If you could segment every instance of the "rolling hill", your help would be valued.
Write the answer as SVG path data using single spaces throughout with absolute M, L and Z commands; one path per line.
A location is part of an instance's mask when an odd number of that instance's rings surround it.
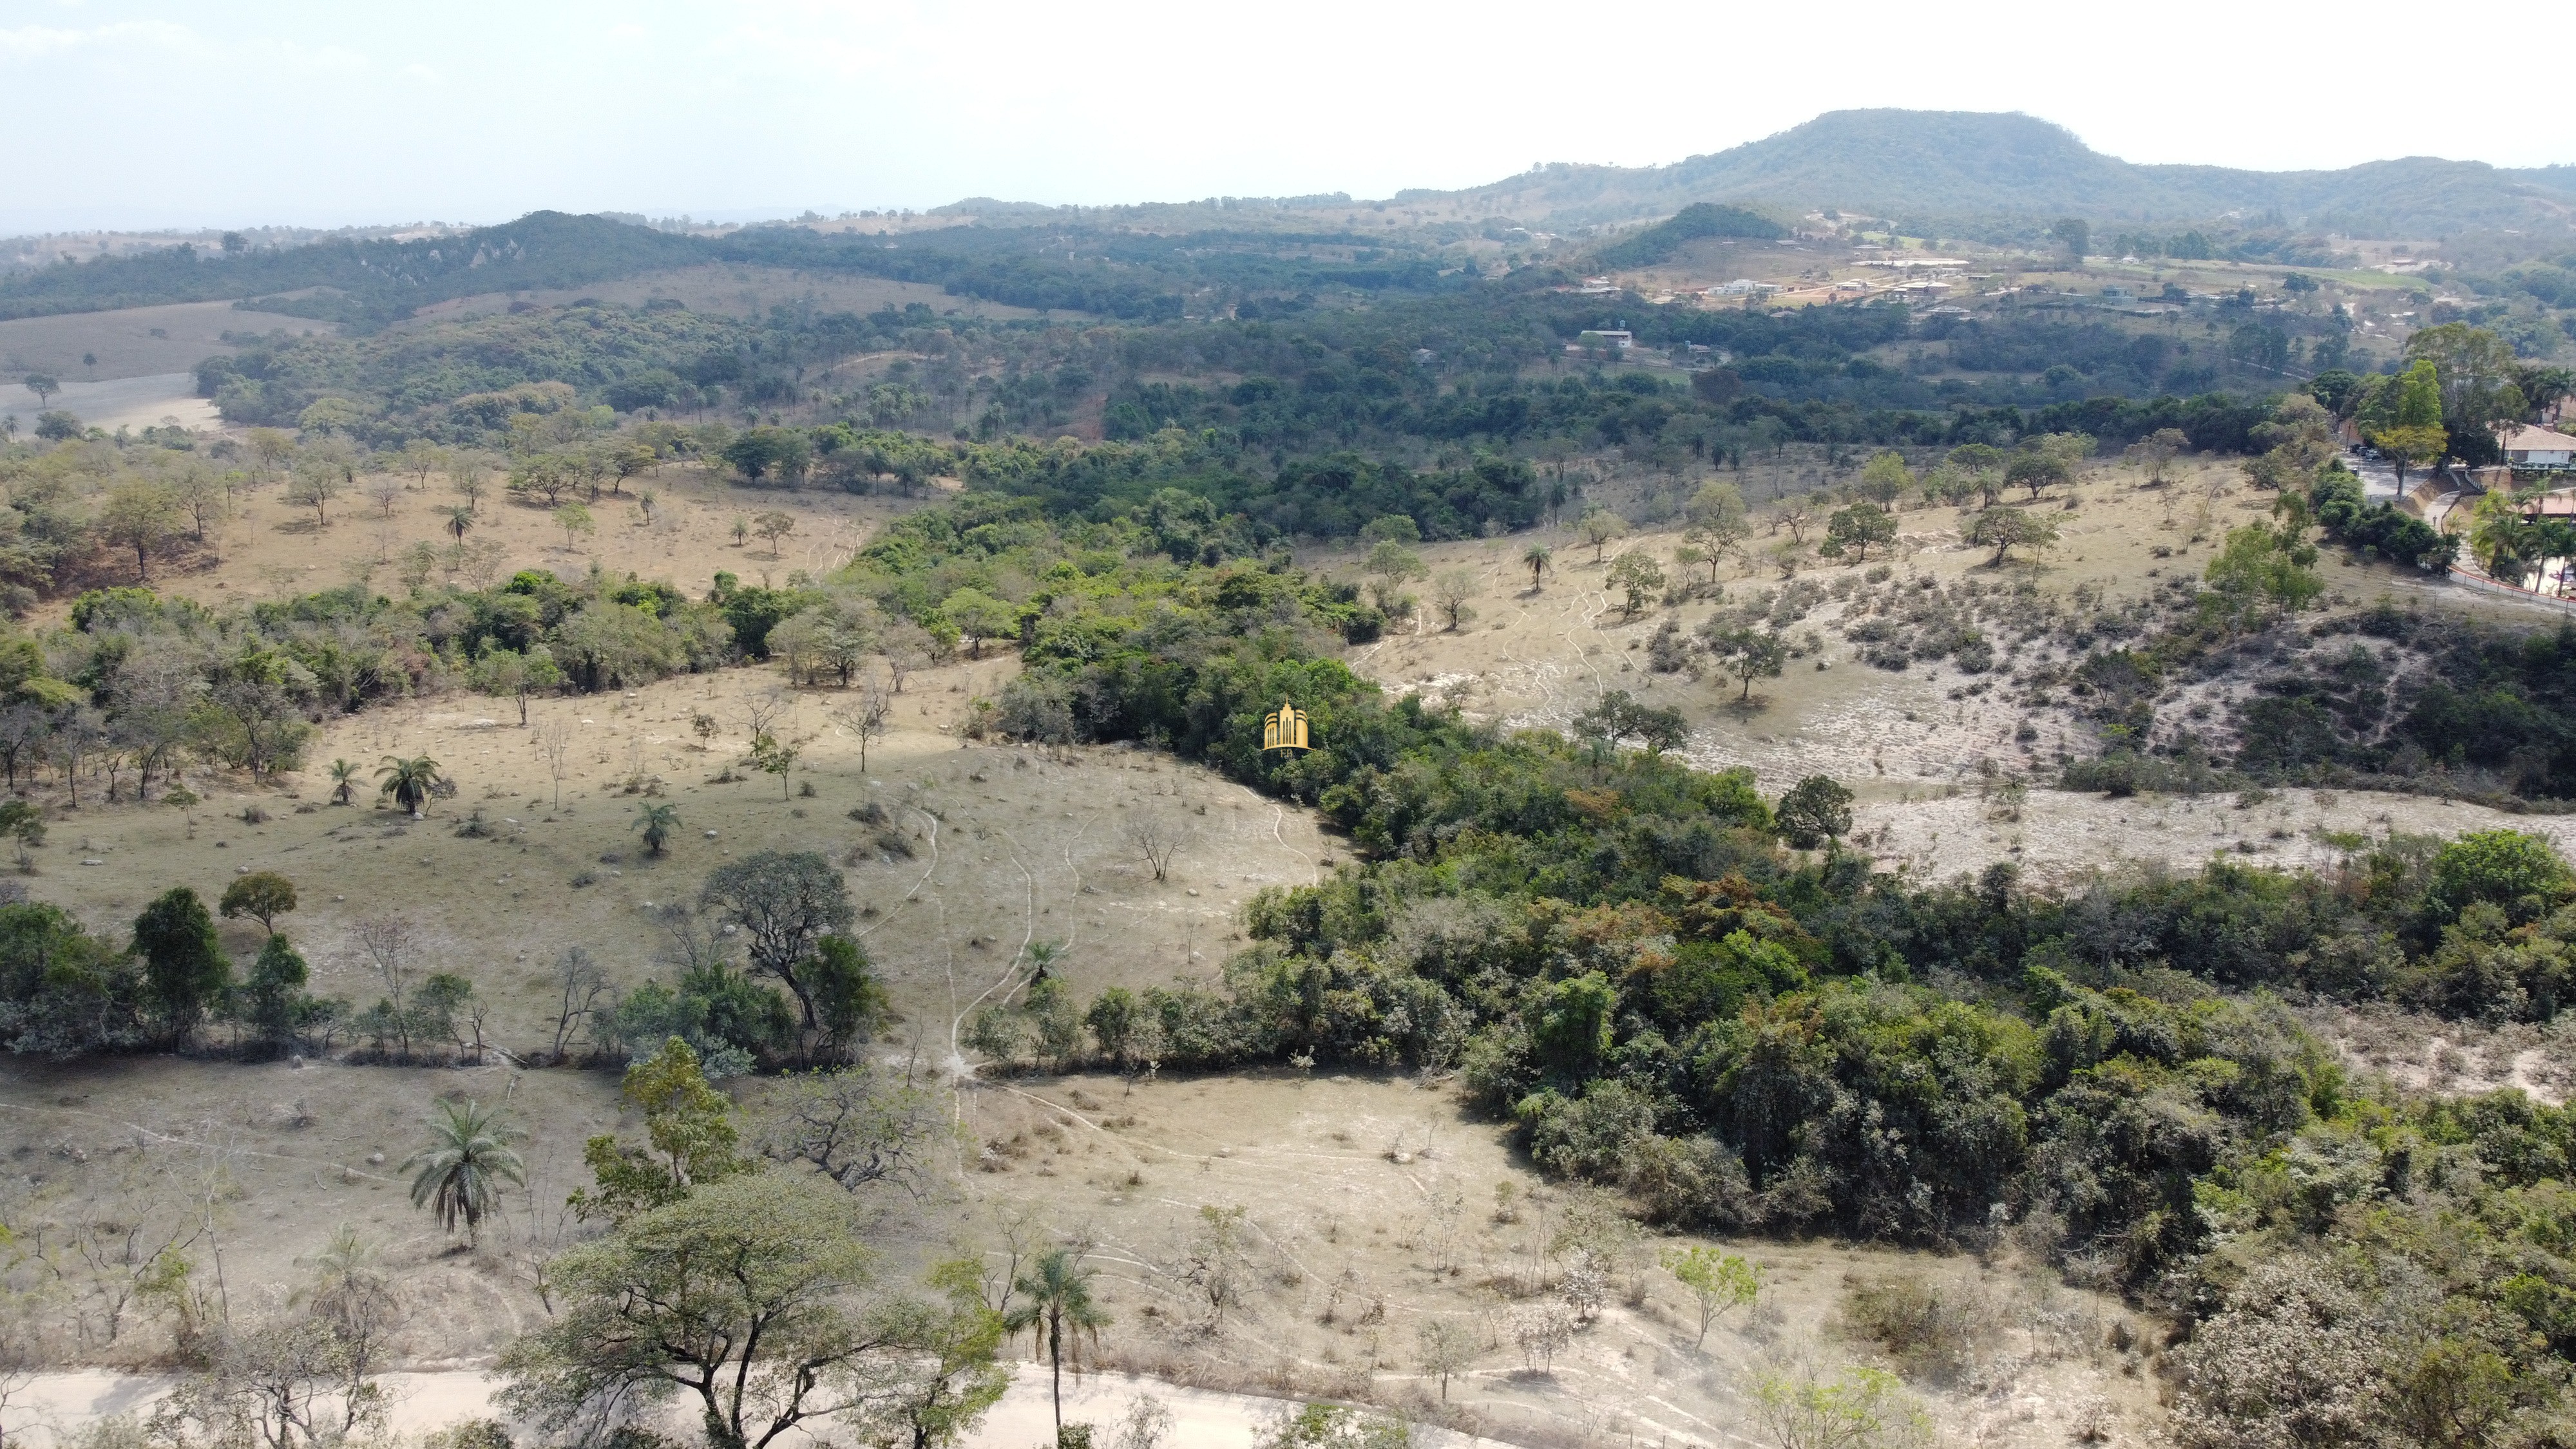
M 2576 167 L 2511 172 L 2477 162 L 2420 157 L 2374 162 L 2335 171 L 2265 172 L 2205 166 L 2137 165 L 2092 150 L 2061 126 L 2020 114 L 1881 110 L 1834 111 L 1757 142 L 1659 167 L 1632 168 L 1557 163 L 1464 192 L 1405 192 L 1396 200 L 1427 204 L 1453 198 L 1499 209 L 1518 218 L 1592 223 L 1674 212 L 1694 202 L 1751 203 L 1802 211 L 1818 207 L 1952 219 L 2077 215 L 2101 223 L 2200 220 L 2234 214 L 2273 215 L 2299 230 L 2434 237 L 2466 230 L 2568 228 L 2576 213 Z

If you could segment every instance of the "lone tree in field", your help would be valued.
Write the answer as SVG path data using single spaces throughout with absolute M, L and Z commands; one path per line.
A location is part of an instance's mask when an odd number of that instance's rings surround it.
M 1420 1363 L 1425 1373 L 1438 1379 L 1443 1402 L 1447 1401 L 1450 1380 L 1472 1366 L 1477 1348 L 1477 1334 L 1464 1323 L 1444 1317 L 1427 1320 L 1419 1327 Z
M 562 687 L 566 677 L 546 644 L 532 642 L 524 653 L 503 648 L 488 637 L 468 673 L 468 682 L 486 694 L 512 697 L 517 707 L 520 727 L 527 727 L 530 697 Z
M 635 827 L 641 832 L 649 856 L 658 857 L 664 854 L 670 836 L 681 824 L 678 808 L 675 803 L 647 803 L 640 805 Z
M 1542 577 L 1552 565 L 1552 551 L 1547 545 L 1534 542 L 1525 549 L 1521 558 L 1522 565 L 1529 570 L 1532 578 L 1532 593 L 1540 591 Z
M 1990 507 L 1981 511 L 1971 520 L 1965 536 L 1967 542 L 1980 546 L 1991 546 L 1996 550 L 1988 566 L 2001 567 L 2009 560 L 2010 550 L 2016 546 L 2042 547 L 2057 540 L 2055 525 L 2043 517 L 2010 507 Z
M 309 506 L 316 510 L 318 527 L 328 527 L 327 507 L 340 494 L 343 483 L 342 470 L 334 457 L 318 449 L 297 459 L 287 491 L 287 501 L 299 507 Z
M 261 871 L 237 877 L 228 886 L 219 901 L 219 914 L 228 919 L 246 916 L 257 919 L 270 936 L 276 935 L 275 917 L 295 911 L 298 903 L 296 888 L 289 878 L 277 872 Z
M 1433 581 L 1433 601 L 1446 621 L 1446 632 L 1455 632 L 1475 617 L 1475 611 L 1467 605 L 1476 592 L 1477 582 L 1474 570 L 1461 567 L 1442 570 Z
M 1361 564 L 1362 571 L 1370 577 L 1373 602 L 1382 614 L 1392 615 L 1401 605 L 1401 589 L 1404 584 L 1427 576 L 1428 570 L 1418 554 L 1396 538 L 1380 538 Z
M 1728 673 L 1739 680 L 1742 686 L 1738 703 L 1749 703 L 1751 682 L 1759 678 L 1777 678 L 1783 673 L 1787 656 L 1787 643 L 1778 633 L 1737 626 L 1708 635 L 1705 639 Z
M 23 380 L 24 386 L 39 397 L 39 410 L 49 407 L 49 398 L 60 391 L 60 384 L 57 378 L 49 374 L 38 372 L 27 374 Z
M 1192 830 L 1178 818 L 1147 810 L 1130 820 L 1123 831 L 1125 839 L 1147 864 L 1157 882 L 1166 881 L 1171 862 L 1192 837 Z
M 362 767 L 355 762 L 335 758 L 327 768 L 328 777 L 332 783 L 332 804 L 339 806 L 348 806 L 361 782 Z
M 842 876 L 818 853 L 762 851 L 720 867 L 708 877 L 700 899 L 749 935 L 750 968 L 777 978 L 797 997 L 808 1032 L 822 1030 L 813 973 L 806 969 L 822 936 L 846 931 L 856 918 Z
M 761 513 L 752 521 L 752 531 L 770 544 L 770 552 L 773 559 L 781 557 L 781 546 L 784 539 L 795 531 L 797 522 L 793 515 L 774 510 Z
M 1916 480 L 1899 452 L 1888 450 L 1875 455 L 1864 468 L 1856 484 L 1856 491 L 1861 499 L 1884 508 L 1892 507 L 1915 487 Z
M 892 695 L 889 689 L 872 679 L 862 679 L 853 699 L 830 712 L 830 718 L 848 730 L 859 744 L 859 771 L 866 773 L 868 752 L 872 743 L 883 736 L 888 728 L 892 711 Z
M 387 755 L 377 773 L 380 794 L 388 794 L 416 820 L 423 818 L 424 807 L 442 778 L 438 762 L 426 756 L 407 758 Z
M 1577 535 L 1594 551 L 1594 564 L 1599 564 L 1608 545 L 1628 533 L 1629 527 L 1625 519 L 1603 508 L 1595 507 L 1581 517 L 1576 526 Z
M 1715 579 L 1715 561 L 1723 555 L 1740 550 L 1751 531 L 1746 505 L 1739 489 L 1734 484 L 1713 480 L 1703 484 L 1684 507 L 1685 537 L 1705 550 L 1705 556 L 1712 564 L 1712 583 Z
M 1818 552 L 1828 557 L 1839 557 L 1847 550 L 1852 552 L 1856 563 L 1866 563 L 1868 549 L 1875 544 L 1892 544 L 1897 536 L 1896 520 L 1884 508 L 1872 503 L 1861 503 L 1836 511 L 1828 517 L 1824 541 Z
M 1814 849 L 1829 845 L 1851 830 L 1853 793 L 1829 777 L 1816 775 L 1803 778 L 1783 794 L 1774 816 L 1781 838 L 1797 849 Z
M 793 798 L 788 778 L 805 747 L 805 740 L 781 740 L 767 732 L 755 736 L 744 762 L 760 772 L 772 774 L 782 780 L 782 800 Z
M 1698 1319 L 1694 1348 L 1700 1347 L 1712 1325 L 1729 1310 L 1754 1304 L 1760 1288 L 1758 1272 L 1748 1260 L 1705 1245 L 1666 1253 L 1662 1264 L 1692 1295 Z
M 1623 613 L 1630 619 L 1666 587 L 1667 579 L 1661 565 L 1652 555 L 1640 550 L 1625 553 L 1611 563 L 1606 578 L 1608 584 L 1623 595 Z
M 2022 486 L 2028 490 L 2032 501 L 2037 501 L 2047 489 L 2070 481 L 2071 471 L 2065 459 L 2046 451 L 2030 450 L 2015 453 L 2006 470 L 2005 479 L 2007 486 Z
M 430 1142 L 402 1165 L 414 1174 L 410 1196 L 415 1207 L 427 1207 L 446 1232 L 453 1234 L 461 1220 L 470 1243 L 478 1237 L 480 1222 L 500 1207 L 502 1186 L 524 1183 L 525 1165 L 513 1145 L 522 1135 L 502 1121 L 498 1112 L 469 1099 L 438 1101 L 429 1120 Z
M 2179 429 L 2167 428 L 2158 430 L 2130 445 L 2125 451 L 2127 457 L 2141 465 L 2148 474 L 2147 486 L 2162 487 L 2168 481 L 2165 475 L 2169 464 L 2189 447 L 2189 437 Z
M 1091 1293 L 1091 1275 L 1071 1249 L 1057 1248 L 1045 1254 L 1010 1286 L 1023 1299 L 1005 1314 L 1005 1328 L 1009 1333 L 1029 1332 L 1051 1367 L 1053 1407 L 1058 1439 L 1062 1441 L 1061 1380 L 1066 1359 L 1072 1358 L 1079 1373 L 1082 1349 L 1087 1342 L 1096 1348 L 1099 1329 L 1112 1322 L 1110 1315 L 1096 1304 Z

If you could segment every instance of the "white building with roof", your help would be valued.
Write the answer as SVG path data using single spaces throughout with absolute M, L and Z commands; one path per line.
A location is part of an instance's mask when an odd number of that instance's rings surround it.
M 2520 425 L 2500 432 L 2499 443 L 2508 467 L 2521 470 L 2561 470 L 2576 466 L 2576 438 L 2545 427 Z

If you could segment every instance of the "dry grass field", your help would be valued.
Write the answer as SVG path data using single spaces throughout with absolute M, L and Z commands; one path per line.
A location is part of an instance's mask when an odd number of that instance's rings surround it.
M 202 302 L 0 321 L 0 410 L 21 410 L 23 418 L 32 418 L 36 399 L 18 386 L 24 373 L 41 370 L 69 383 L 186 372 L 208 356 L 224 350 L 222 332 L 330 333 L 333 325 L 308 318 L 236 309 L 230 302 Z M 85 354 L 97 357 L 94 365 L 82 362 Z
M 503 311 L 514 303 L 552 307 L 589 297 L 615 305 L 636 306 L 655 300 L 676 300 L 692 310 L 741 316 L 758 315 L 778 305 L 810 305 L 819 310 L 866 313 L 889 307 L 899 309 L 918 302 L 938 313 L 993 318 L 1029 318 L 1041 315 L 1033 310 L 949 294 L 938 286 L 864 276 L 745 265 L 709 264 L 647 273 L 574 289 L 552 289 L 475 295 L 423 307 L 406 327 Z
M 447 529 L 447 511 L 463 502 L 442 476 L 373 475 L 317 512 L 287 503 L 279 486 L 247 490 L 212 541 L 170 567 L 155 566 L 152 586 L 208 605 L 285 597 L 364 578 L 380 590 L 400 591 L 405 556 L 416 544 L 431 543 L 444 559 L 436 576 L 468 583 L 505 579 L 519 569 L 538 568 L 573 577 L 591 568 L 671 582 L 694 595 L 705 595 L 718 572 L 731 572 L 745 582 L 783 584 L 796 572 L 818 577 L 846 561 L 884 519 L 928 501 L 823 490 L 751 490 L 731 486 L 692 466 L 666 465 L 588 503 L 592 530 L 568 535 L 549 509 L 495 492 L 479 501 L 462 560 Z M 755 537 L 736 542 L 732 525 L 767 511 L 786 512 L 798 525 L 776 545 Z M 57 599 L 39 617 L 59 617 L 69 601 Z M 134 583 L 130 559 L 113 582 Z M 654 499 L 649 513 L 638 497 L 645 492 Z

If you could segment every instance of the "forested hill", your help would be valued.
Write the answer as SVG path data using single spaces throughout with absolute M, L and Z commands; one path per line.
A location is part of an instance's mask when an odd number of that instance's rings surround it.
M 181 302 L 259 299 L 264 309 L 336 320 L 399 317 L 422 305 L 463 296 L 521 289 L 576 287 L 648 270 L 708 260 L 703 241 L 595 217 L 540 210 L 506 224 L 454 235 L 403 240 L 328 241 L 296 247 L 225 250 L 187 245 L 52 266 L 0 278 L 0 319 Z
M 274 311 L 371 328 L 406 318 L 423 306 L 464 296 L 524 290 L 577 288 L 672 267 L 718 262 L 849 272 L 938 285 L 953 293 L 1035 308 L 1087 312 L 1128 320 L 1176 319 L 1195 292 L 1429 292 L 1463 283 L 1443 281 L 1444 262 L 1383 238 L 1307 233 L 1198 231 L 1182 237 L 1054 222 L 1037 225 L 964 225 L 894 237 L 763 226 L 714 237 L 670 233 L 594 215 L 536 212 L 507 224 L 450 236 L 225 251 L 188 245 L 62 264 L 0 278 L 0 319 L 181 302 L 236 300 Z
M 1546 217 L 1561 224 L 1670 213 L 1692 202 L 1758 202 L 1801 210 L 1820 207 L 1931 218 L 2027 217 L 2071 213 L 2095 221 L 2212 218 L 2231 211 L 2275 214 L 2301 229 L 2367 235 L 2437 236 L 2472 229 L 2539 227 L 2567 231 L 2575 198 L 2562 168 L 2511 173 L 2482 163 L 2419 157 L 2373 162 L 2336 171 L 2265 172 L 2206 166 L 2136 165 L 2092 150 L 2062 127 L 2026 115 L 1879 109 L 1830 112 L 1769 138 L 1665 166 L 1637 168 L 1556 164 L 1462 193 L 1406 192 L 1397 200 L 1429 203 L 1452 195 L 1487 203 L 1524 220 Z

